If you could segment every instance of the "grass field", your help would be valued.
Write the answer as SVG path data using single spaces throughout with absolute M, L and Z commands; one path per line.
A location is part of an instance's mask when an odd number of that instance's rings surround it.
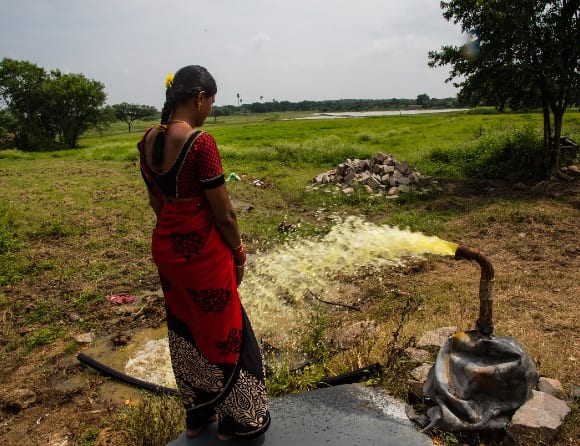
M 332 226 L 334 217 L 354 215 L 374 224 L 404 227 L 484 251 L 496 266 L 496 334 L 516 337 L 526 348 L 542 374 L 561 380 L 568 395 L 580 381 L 577 364 L 580 267 L 577 240 L 580 223 L 579 180 L 549 183 L 508 181 L 465 178 L 455 166 L 432 163 L 430 156 L 434 151 L 463 151 L 494 135 L 541 126 L 541 114 L 473 114 L 461 112 L 448 114 L 295 121 L 296 115 L 249 115 L 209 119 L 204 128 L 219 142 L 225 173 L 236 172 L 243 180 L 228 182 L 228 189 L 237 208 L 241 229 L 251 256 L 271 252 L 286 243 L 323 236 Z M 83 136 L 78 149 L 54 152 L 24 153 L 14 150 L 0 151 L 0 381 L 5 389 L 32 389 L 37 401 L 21 412 L 0 412 L 0 443 L 20 444 L 22 438 L 34 438 L 39 442 L 66 435 L 74 444 L 95 445 L 105 437 L 123 436 L 123 444 L 138 444 L 139 426 L 126 422 L 126 410 L 98 395 L 103 379 L 83 372 L 73 357 L 83 348 L 72 336 L 90 331 L 99 339 L 163 324 L 163 303 L 154 297 L 159 287 L 149 252 L 150 232 L 155 222 L 138 169 L 136 143 L 148 123 L 138 123 L 130 135 L 122 124 Z M 426 329 L 452 325 L 461 330 L 471 329 L 477 316 L 477 268 L 469 263 L 430 257 L 399 268 L 367 269 L 335 278 L 343 288 L 344 303 L 357 304 L 362 312 L 351 312 L 314 303 L 293 347 L 309 357 L 313 365 L 297 376 L 280 366 L 268 381 L 271 395 L 307 389 L 312 381 L 376 362 L 388 365 L 387 371 L 374 382 L 404 397 L 410 364 L 401 357 L 401 346 L 410 345 Z M 382 151 L 408 163 L 422 174 L 438 177 L 442 192 L 422 198 L 411 194 L 398 200 L 378 199 L 361 190 L 350 196 L 306 189 L 314 176 L 349 158 L 367 159 Z M 363 335 L 356 345 L 340 351 L 327 344 L 330 335 L 345 325 L 372 319 L 379 327 L 380 336 Z M 107 303 L 107 297 L 118 292 L 130 292 L 150 303 L 138 318 L 119 313 Z M 556 445 L 572 445 L 579 436 L 577 403 L 573 403 L 574 411 Z M 567 112 L 562 133 L 580 141 L 580 112 Z M 82 376 L 82 385 L 59 391 L 56 383 Z M 291 223 L 295 231 L 279 232 L 281 222 Z M 449 444 L 460 444 L 459 436 L 440 437 Z M 51 423 L 33 423 L 50 412 Z M 169 439 L 181 427 L 164 428 Z M 257 178 L 268 187 L 253 186 Z M 154 417 L 155 401 L 148 408 Z M 383 282 L 371 280 L 380 273 Z M 159 445 L 168 440 L 160 434 Z

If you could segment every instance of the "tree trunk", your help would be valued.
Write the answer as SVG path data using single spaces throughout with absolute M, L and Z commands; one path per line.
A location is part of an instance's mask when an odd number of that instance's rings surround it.
M 544 173 L 547 179 L 551 176 L 549 168 L 550 162 L 550 156 L 552 144 L 551 127 L 551 115 L 549 105 L 547 100 L 544 94 L 542 94 L 543 125 L 543 131 L 544 153 Z
M 560 157 L 561 153 L 560 146 L 560 142 L 563 118 L 564 112 L 558 107 L 553 110 L 554 120 L 554 137 L 548 153 L 546 171 L 549 179 L 559 176 L 560 172 Z

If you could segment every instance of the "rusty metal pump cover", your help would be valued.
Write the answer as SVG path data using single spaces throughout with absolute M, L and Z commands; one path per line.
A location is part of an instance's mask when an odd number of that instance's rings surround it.
M 460 246 L 456 253 L 456 258 L 478 261 L 482 270 L 480 285 L 480 313 L 475 330 L 458 333 L 450 337 L 442 347 L 424 385 L 424 395 L 436 404 L 426 412 L 430 421 L 424 432 L 435 428 L 449 431 L 468 430 L 492 430 L 505 428 L 514 412 L 530 398 L 539 378 L 536 368 L 522 346 L 512 337 L 497 337 L 493 336 L 492 305 L 493 267 L 481 253 Z

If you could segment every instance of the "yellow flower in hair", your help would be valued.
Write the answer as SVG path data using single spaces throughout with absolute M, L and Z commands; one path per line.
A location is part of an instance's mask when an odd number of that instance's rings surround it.
M 174 76 L 173 74 L 168 74 L 165 79 L 165 83 L 166 89 L 168 89 L 172 86 L 173 82 Z

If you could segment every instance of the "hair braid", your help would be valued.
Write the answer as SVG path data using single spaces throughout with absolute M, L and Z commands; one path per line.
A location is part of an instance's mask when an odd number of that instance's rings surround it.
M 162 163 L 163 159 L 165 138 L 165 131 L 159 131 L 156 136 L 154 143 L 152 154 L 152 165 L 155 167 L 160 167 Z M 173 108 L 171 104 L 173 101 L 170 100 L 170 96 L 168 91 L 167 97 L 162 110 L 160 124 L 165 126 L 168 122 Z

